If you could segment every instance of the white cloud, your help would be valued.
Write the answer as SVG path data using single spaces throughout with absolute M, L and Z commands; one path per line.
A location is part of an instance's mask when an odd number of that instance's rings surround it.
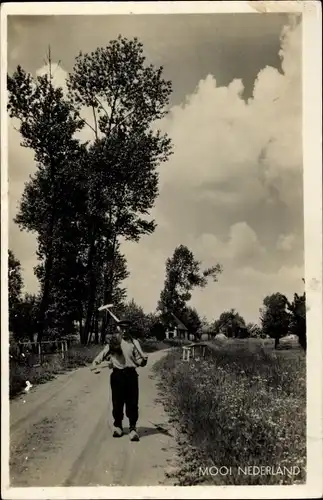
M 295 242 L 295 235 L 291 234 L 287 234 L 289 235 L 280 235 L 277 241 L 277 250 L 279 250 L 287 252 L 291 251 Z
M 68 73 L 60 64 L 53 62 L 50 68 L 48 63 L 36 71 L 36 75 L 40 76 L 52 74 L 52 82 L 54 87 L 58 88 L 58 87 L 62 88 L 64 96 L 67 96 L 68 92 L 67 83 Z M 82 107 L 80 110 L 80 116 L 84 119 L 86 123 L 84 127 L 74 135 L 81 141 L 93 141 L 95 137 L 94 131 L 95 129 L 95 121 L 92 108 L 86 107 Z M 104 110 L 100 109 L 100 113 L 105 113 L 110 114 L 111 108 L 105 100 L 101 100 L 100 102 Z M 98 130 L 98 137 L 102 136 L 100 130 Z
M 213 234 L 203 234 L 196 240 L 189 242 L 192 248 L 203 262 L 208 262 L 211 264 L 218 261 L 225 262 L 230 262 L 230 266 L 248 262 L 264 254 L 265 250 L 260 243 L 255 232 L 246 222 L 240 222 L 231 226 L 229 230 L 229 237 L 224 241 L 218 238 Z
M 218 283 L 211 283 L 206 290 L 198 290 L 193 293 L 192 304 L 199 310 L 201 314 L 205 314 L 209 319 L 216 319 L 225 310 L 234 308 L 240 312 L 246 321 L 254 321 L 259 323 L 259 310 L 265 297 L 273 293 L 280 292 L 286 295 L 289 300 L 292 300 L 294 292 L 303 293 L 303 284 L 302 280 L 303 274 L 303 268 L 297 266 L 289 267 L 283 266 L 276 272 L 266 272 L 256 271 L 253 267 L 249 266 L 238 269 L 227 268 L 224 273 L 220 277 Z
M 168 165 L 161 173 L 161 182 L 181 186 L 185 176 L 185 188 L 194 189 L 204 183 L 220 183 L 235 178 L 251 180 L 250 185 L 244 181 L 239 194 L 248 197 L 266 197 L 268 193 L 264 189 L 259 176 L 259 158 L 262 154 L 262 164 L 266 167 L 265 176 L 267 183 L 274 182 L 290 170 L 300 170 L 302 165 L 301 132 L 301 79 L 299 59 L 301 44 L 301 27 L 299 26 L 293 31 L 287 30 L 284 35 L 281 53 L 284 74 L 271 67 L 267 67 L 260 71 L 254 85 L 253 97 L 246 104 L 241 95 L 244 86 L 240 80 L 235 80 L 227 87 L 217 87 L 216 80 L 211 74 L 200 82 L 195 93 L 187 98 L 185 105 L 174 107 L 163 123 L 162 128 L 170 134 L 175 145 L 175 152 Z M 284 186 L 283 195 L 288 186 Z
M 241 260 L 245 260 L 251 257 L 256 257 L 260 253 L 264 253 L 265 249 L 260 245 L 256 234 L 245 222 L 241 222 L 236 224 L 230 228 L 230 250 L 234 259 Z
M 67 73 L 61 65 L 57 63 L 53 62 L 54 63 L 44 65 L 36 71 L 36 76 L 40 76 L 51 75 L 52 83 L 54 87 L 61 87 L 65 95 L 68 91 L 66 81 Z

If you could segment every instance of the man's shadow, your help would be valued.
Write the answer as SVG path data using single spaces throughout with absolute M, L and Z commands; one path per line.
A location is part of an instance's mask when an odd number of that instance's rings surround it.
M 138 427 L 138 433 L 141 439 L 148 436 L 159 434 L 168 436 L 173 438 L 174 436 L 166 429 L 164 429 L 158 426 L 154 427 Z M 128 428 L 127 430 L 127 434 L 129 432 Z

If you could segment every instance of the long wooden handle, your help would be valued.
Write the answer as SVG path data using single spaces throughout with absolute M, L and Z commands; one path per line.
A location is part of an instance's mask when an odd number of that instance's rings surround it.
M 132 336 L 130 334 L 129 336 L 130 338 L 132 343 L 134 346 L 137 352 L 142 360 L 145 360 L 145 358 L 141 353 L 138 348 L 135 344 Z

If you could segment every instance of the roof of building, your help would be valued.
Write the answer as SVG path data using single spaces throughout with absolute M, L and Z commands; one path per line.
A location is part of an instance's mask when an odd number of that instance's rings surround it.
M 188 331 L 187 327 L 176 317 L 174 313 L 171 313 L 171 314 L 175 320 L 177 324 L 178 327 L 182 330 Z

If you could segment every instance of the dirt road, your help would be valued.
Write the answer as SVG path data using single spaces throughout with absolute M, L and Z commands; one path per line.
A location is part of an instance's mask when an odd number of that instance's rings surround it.
M 127 434 L 119 439 L 112 438 L 111 397 L 109 383 L 110 371 L 106 368 L 101 369 L 101 374 L 95 374 L 86 367 L 60 376 L 55 380 L 40 386 L 32 388 L 30 392 L 15 400 L 10 405 L 11 448 L 10 464 L 11 486 L 15 487 L 34 486 L 96 486 L 125 485 L 136 486 L 170 484 L 165 477 L 164 470 L 170 465 L 175 452 L 175 440 L 162 405 L 156 400 L 158 396 L 156 382 L 151 367 L 165 352 L 150 353 L 148 365 L 139 371 L 140 399 L 140 416 L 138 427 L 141 439 L 138 443 L 130 442 Z

